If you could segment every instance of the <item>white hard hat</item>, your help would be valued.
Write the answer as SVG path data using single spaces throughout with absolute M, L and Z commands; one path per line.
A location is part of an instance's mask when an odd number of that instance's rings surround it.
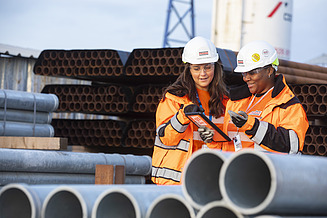
M 253 41 L 247 44 L 243 47 L 240 50 L 237 56 L 237 66 L 234 71 L 235 72 L 247 72 L 257 68 L 263 67 L 267 65 L 271 64 L 274 66 L 278 66 L 279 64 L 277 53 L 273 46 L 268 43 L 267 42 L 262 40 L 257 40 L 259 41 Z M 277 67 L 274 68 L 277 69 Z
M 184 63 L 197 64 L 203 64 L 208 63 L 217 62 L 219 58 L 215 45 L 209 40 L 199 36 L 192 38 L 186 45 L 185 45 L 182 56 L 182 60 Z

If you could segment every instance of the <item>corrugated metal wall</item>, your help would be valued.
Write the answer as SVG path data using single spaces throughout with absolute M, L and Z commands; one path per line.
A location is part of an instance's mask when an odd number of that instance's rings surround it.
M 36 75 L 33 73 L 33 69 L 36 59 L 31 58 L 11 57 L 0 57 L 0 89 L 7 89 L 21 91 L 33 92 L 40 93 L 44 86 L 48 84 L 91 84 L 91 81 L 69 79 L 65 78 L 53 77 Z M 101 116 L 89 115 L 74 113 L 53 113 L 53 118 L 88 119 L 98 119 L 103 117 Z

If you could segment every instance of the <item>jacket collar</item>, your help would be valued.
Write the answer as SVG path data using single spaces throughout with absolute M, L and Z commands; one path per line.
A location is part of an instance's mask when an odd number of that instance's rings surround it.
M 252 94 L 249 90 L 247 84 L 244 84 L 244 85 L 233 88 L 230 91 L 230 97 L 232 101 L 239 100 L 250 97 Z M 275 83 L 274 88 L 272 92 L 272 98 L 275 98 L 278 94 L 282 92 L 286 85 L 285 84 L 284 78 L 282 74 L 281 74 L 275 77 Z

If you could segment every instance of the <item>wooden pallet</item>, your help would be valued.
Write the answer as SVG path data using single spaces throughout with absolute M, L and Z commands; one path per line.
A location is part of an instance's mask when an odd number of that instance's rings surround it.
M 32 149 L 51 150 L 65 150 L 67 149 L 68 139 L 66 138 L 52 137 L 19 137 L 7 136 L 4 136 L 0 137 L 0 148 L 4 148 L 23 149 Z

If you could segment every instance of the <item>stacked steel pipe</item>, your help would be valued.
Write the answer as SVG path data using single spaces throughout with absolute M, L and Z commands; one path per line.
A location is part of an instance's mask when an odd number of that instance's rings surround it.
M 52 124 L 55 130 L 55 135 L 58 137 L 63 137 L 68 139 L 68 143 L 72 145 L 95 146 L 110 146 L 117 147 L 121 146 L 123 132 L 125 131 L 125 123 L 121 121 L 111 120 L 84 120 L 62 119 L 53 119 Z
M 301 103 L 309 119 L 322 120 L 326 119 L 327 109 L 327 85 L 323 84 L 304 84 L 302 85 L 299 84 L 295 85 L 289 85 L 295 95 L 297 96 Z M 305 143 L 303 151 L 304 154 L 313 155 L 327 156 L 327 137 L 326 139 L 327 133 L 327 126 L 310 125 L 305 137 Z
M 50 124 L 52 119 L 52 112 L 56 110 L 58 107 L 59 102 L 57 96 L 53 94 L 48 94 L 32 93 L 20 91 L 8 90 L 0 89 L 0 136 L 27 136 L 50 137 L 54 136 L 54 132 L 53 128 Z
M 135 120 L 130 122 L 126 129 L 126 131 L 123 144 L 127 147 L 146 148 L 152 148 L 154 144 L 154 142 L 156 130 L 155 122 L 152 120 L 147 120 L 149 121 L 143 120 Z
M 327 112 L 327 85 L 323 84 L 312 84 L 308 85 L 304 84 L 306 85 L 293 85 L 291 86 L 292 90 L 294 93 L 298 98 L 302 104 L 308 116 L 309 115 L 325 115 Z
M 287 82 L 291 84 L 316 84 L 318 83 L 323 84 L 327 84 L 327 68 L 314 65 L 312 65 L 283 60 L 280 60 L 280 65 L 278 69 L 278 72 L 283 74 L 285 77 Z
M 57 112 L 78 112 L 82 113 L 105 114 L 110 114 L 125 113 L 130 111 L 129 106 L 131 101 L 132 93 L 129 87 L 121 86 L 113 84 L 109 85 L 105 85 L 97 86 L 81 85 L 46 85 L 41 92 L 44 93 L 52 93 L 58 96 L 59 100 L 59 106 Z
M 173 76 L 178 76 L 182 72 L 184 68 L 184 64 L 182 62 L 181 58 L 182 52 L 182 48 L 164 48 L 162 49 L 134 49 L 131 54 L 127 62 L 125 72 L 127 76 L 154 76 L 158 77 Z
M 34 72 L 39 75 L 54 76 L 71 77 L 85 79 L 110 77 L 115 76 L 119 76 L 123 74 L 123 57 L 128 55 L 130 53 L 113 50 L 44 50 L 40 55 L 34 67 Z
M 133 104 L 132 108 L 133 112 L 139 112 L 144 113 L 146 112 L 155 113 L 156 111 L 157 106 L 162 96 L 163 87 L 161 86 L 143 86 L 137 89 L 136 90 L 134 96 L 135 101 Z
M 151 148 L 153 147 L 155 135 L 155 122 L 152 120 L 136 120 L 130 121 L 104 120 L 80 120 L 58 119 L 53 119 L 52 125 L 55 127 L 55 136 L 60 137 L 68 138 L 68 143 L 74 145 L 90 146 L 113 147 L 118 147 Z
M 95 184 L 95 177 L 96 165 L 122 165 L 125 169 L 125 179 L 124 183 L 128 184 L 132 183 L 137 184 L 144 184 L 147 176 L 149 176 L 151 171 L 151 158 L 146 155 L 139 156 L 133 155 L 129 155 L 94 153 L 81 153 L 75 152 L 53 151 L 27 150 L 13 149 L 0 149 L 0 186 L 12 183 L 43 184 Z
M 315 155 L 323 156 L 327 156 L 327 126 L 316 126 L 310 125 L 305 137 L 305 144 L 303 152 L 304 154 Z

